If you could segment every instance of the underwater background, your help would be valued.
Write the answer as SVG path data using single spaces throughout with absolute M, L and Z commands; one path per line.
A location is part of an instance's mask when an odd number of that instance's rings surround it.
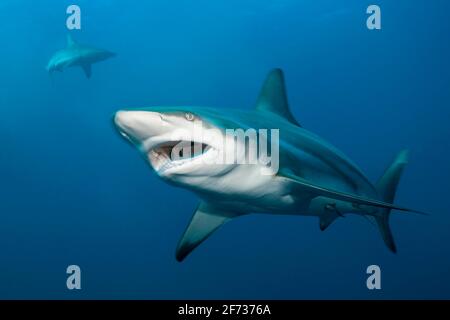
M 71 68 L 50 77 L 45 67 L 53 52 L 66 46 L 66 9 L 73 1 L 1 0 L 0 9 L 0 299 L 94 299 L 371 299 L 450 298 L 450 42 L 450 1 L 442 0 L 363 1 L 359 0 L 183 0 L 164 1 L 76 0 L 82 11 L 82 30 L 69 32 L 79 42 L 117 52 L 116 58 L 94 65 L 92 78 L 88 81 L 80 68 Z M 302 125 L 335 145 L 359 165 L 372 182 L 377 180 L 399 149 L 410 148 L 411 157 L 398 189 L 396 204 L 428 212 L 429 216 L 394 212 L 390 220 L 399 253 L 390 253 L 376 229 L 363 218 L 352 215 L 338 221 L 321 233 L 317 218 L 295 216 L 249 215 L 235 220 L 224 226 L 180 264 L 175 259 L 176 246 L 197 205 L 197 199 L 187 191 L 173 187 L 158 179 L 138 153 L 118 136 L 112 124 L 112 115 L 120 108 L 162 105 L 200 105 L 224 108 L 252 108 L 266 73 L 276 66 L 284 69 L 291 109 Z M 382 30 L 371 31 L 366 28 L 366 9 L 371 3 L 381 6 Z M 73 263 L 82 269 L 82 289 L 70 291 L 66 288 L 66 268 Z M 372 264 L 380 265 L 382 290 L 368 290 L 366 268 Z

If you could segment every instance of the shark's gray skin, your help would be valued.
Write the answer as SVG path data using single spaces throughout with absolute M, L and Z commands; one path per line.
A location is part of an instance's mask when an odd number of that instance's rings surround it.
M 50 74 L 56 71 L 62 72 L 65 68 L 77 66 L 82 68 L 87 78 L 90 78 L 92 74 L 92 64 L 100 62 L 116 56 L 115 53 L 105 50 L 79 44 L 74 41 L 70 35 L 68 35 L 67 46 L 66 48 L 58 51 L 52 56 L 46 68 Z
M 418 212 L 393 205 L 396 188 L 408 157 L 407 151 L 400 152 L 377 183 L 372 184 L 355 164 L 336 148 L 319 137 L 303 128 L 294 118 L 288 106 L 282 70 L 275 69 L 268 75 L 254 110 L 222 109 L 195 107 L 158 107 L 116 112 L 114 119 L 116 127 L 123 137 L 137 147 L 151 166 L 162 179 L 171 184 L 191 190 L 200 198 L 200 203 L 177 248 L 176 257 L 180 262 L 213 232 L 223 224 L 238 216 L 253 213 L 261 213 L 318 216 L 320 229 L 324 230 L 336 219 L 348 213 L 362 215 L 378 226 L 385 243 L 390 250 L 395 252 L 396 248 L 389 225 L 390 209 Z M 200 154 L 180 160 L 171 159 L 171 151 L 183 138 L 175 138 L 173 133 L 181 128 L 190 133 L 189 139 L 204 146 L 205 142 L 200 133 L 193 129 L 201 121 L 203 128 L 214 129 L 225 137 L 225 129 L 279 129 L 279 171 L 272 175 L 261 175 L 262 164 L 237 164 L 205 165 L 206 160 L 214 157 L 224 144 L 210 140 Z

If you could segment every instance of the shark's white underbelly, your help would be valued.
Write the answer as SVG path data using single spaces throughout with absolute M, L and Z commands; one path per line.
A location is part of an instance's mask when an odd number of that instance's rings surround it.
M 310 197 L 293 193 L 293 185 L 286 180 L 275 175 L 268 175 L 262 174 L 261 167 L 253 165 L 245 166 L 240 165 L 232 172 L 220 177 L 209 177 L 198 183 L 199 188 L 196 193 L 205 201 L 213 203 L 223 208 L 228 208 L 231 210 L 242 213 L 260 213 L 283 214 L 307 214 L 304 209 L 308 208 Z
M 223 176 L 219 177 L 209 177 L 198 184 L 201 188 L 197 190 L 198 195 L 206 202 L 209 202 L 221 207 L 240 214 L 257 213 L 320 216 L 330 210 L 335 210 L 346 213 L 353 212 L 357 212 L 361 209 L 356 208 L 350 203 L 336 200 L 324 197 L 319 197 L 299 191 L 297 185 L 284 178 L 277 175 L 263 175 L 260 166 L 252 166 L 239 166 L 234 170 Z

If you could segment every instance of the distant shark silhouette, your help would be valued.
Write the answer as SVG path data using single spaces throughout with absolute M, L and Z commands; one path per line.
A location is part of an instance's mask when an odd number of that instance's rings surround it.
M 389 217 L 392 209 L 403 211 L 419 212 L 394 205 L 393 201 L 401 174 L 408 161 L 408 151 L 401 151 L 376 184 L 372 184 L 355 164 L 336 148 L 299 125 L 289 110 L 282 71 L 276 68 L 267 76 L 254 110 L 204 108 L 200 107 L 155 107 L 137 110 L 118 111 L 115 115 L 115 125 L 123 137 L 137 147 L 159 176 L 170 184 L 191 190 L 201 199 L 200 203 L 177 248 L 176 257 L 180 262 L 195 248 L 224 223 L 236 217 L 251 213 L 264 213 L 315 216 L 319 218 L 321 230 L 325 230 L 333 221 L 347 213 L 357 214 L 367 218 L 378 227 L 385 243 L 390 250 L 395 252 L 396 248 L 389 224 Z M 202 133 L 194 124 L 199 122 L 203 123 L 203 127 L 215 129 L 223 135 L 227 129 L 245 129 L 279 128 L 279 171 L 272 175 L 261 175 L 262 164 L 236 164 L 206 165 L 218 154 L 235 150 L 236 145 L 228 149 L 215 140 L 205 143 Z M 183 138 L 174 139 L 173 132 L 181 128 L 190 133 L 188 146 L 201 145 L 200 152 L 194 152 L 180 160 L 173 158 L 173 148 L 183 142 Z M 248 154 L 255 146 L 238 146 Z
M 83 45 L 77 44 L 69 34 L 67 40 L 67 48 L 57 51 L 51 58 L 46 69 L 50 74 L 56 71 L 62 72 L 65 68 L 76 66 L 78 66 L 82 68 L 87 78 L 91 78 L 92 72 L 92 64 L 103 61 L 116 56 L 116 54 L 112 52 Z

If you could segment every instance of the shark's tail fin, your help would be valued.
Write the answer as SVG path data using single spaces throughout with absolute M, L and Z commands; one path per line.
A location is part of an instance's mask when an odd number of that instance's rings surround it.
M 408 162 L 408 156 L 409 152 L 406 150 L 402 150 L 387 169 L 376 185 L 377 190 L 382 200 L 388 203 L 393 203 L 397 187 L 404 168 Z M 387 209 L 382 209 L 382 214 L 374 217 L 383 239 L 388 248 L 395 253 L 396 251 L 396 247 L 392 233 L 389 224 L 389 218 L 391 209 L 385 208 Z

